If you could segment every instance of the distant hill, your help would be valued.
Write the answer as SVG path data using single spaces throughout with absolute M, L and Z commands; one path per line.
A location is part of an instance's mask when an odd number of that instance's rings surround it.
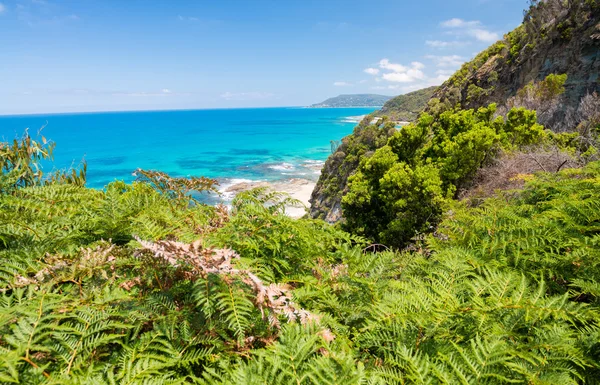
M 343 94 L 338 96 L 330 98 L 320 103 L 314 104 L 310 106 L 311 108 L 354 107 L 382 107 L 386 102 L 392 98 L 391 96 L 372 94 Z
M 376 112 L 374 116 L 387 116 L 395 121 L 414 121 L 418 115 L 426 106 L 428 101 L 432 96 L 438 87 L 435 86 L 419 90 L 402 95 L 397 96 L 389 100 L 384 104 L 382 109 Z

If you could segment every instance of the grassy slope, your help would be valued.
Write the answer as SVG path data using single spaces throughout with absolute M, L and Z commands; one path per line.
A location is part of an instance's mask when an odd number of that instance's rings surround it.
M 382 109 L 376 112 L 374 116 L 387 116 L 396 121 L 414 121 L 418 115 L 425 107 L 427 103 L 437 88 L 436 86 L 419 90 L 395 97 L 386 102 Z

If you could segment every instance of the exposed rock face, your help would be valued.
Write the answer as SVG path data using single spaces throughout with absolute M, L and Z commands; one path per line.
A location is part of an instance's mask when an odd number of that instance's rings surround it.
M 311 196 L 310 203 L 310 213 L 313 218 L 318 218 L 323 219 L 330 223 L 338 222 L 342 217 L 341 212 L 341 198 L 345 192 L 348 177 L 350 173 L 341 171 L 345 155 L 344 151 L 338 150 L 327 160 L 321 172 L 321 176 Z
M 530 82 L 543 80 L 550 74 L 568 74 L 562 104 L 559 111 L 563 115 L 576 110 L 581 100 L 587 93 L 600 92 L 600 0 L 575 0 L 568 2 L 560 0 L 546 0 L 533 7 L 525 17 L 524 24 L 506 35 L 503 39 L 482 52 L 472 61 L 466 64 L 434 92 L 427 105 L 427 110 L 432 113 L 459 105 L 465 108 L 475 108 L 493 103 L 504 105 L 508 99 Z M 348 179 L 355 171 L 362 157 L 368 157 L 378 148 L 386 144 L 388 137 L 395 131 L 382 128 L 372 130 L 367 117 L 355 130 L 353 134 L 345 138 L 339 149 L 328 158 L 311 198 L 311 216 L 333 222 L 342 219 L 341 200 L 348 190 Z M 382 110 L 374 114 L 381 117 Z M 392 105 L 393 98 L 387 105 Z
M 532 21 L 528 21 L 507 35 L 500 41 L 481 53 L 472 61 L 466 64 L 437 90 L 432 97 L 452 106 L 458 103 L 465 108 L 475 108 L 495 102 L 501 105 L 530 82 L 542 80 L 551 74 L 567 74 L 562 107 L 563 112 L 576 109 L 582 97 L 589 93 L 600 92 L 600 83 L 598 77 L 600 70 L 600 11 L 597 5 L 585 6 L 581 0 L 582 5 L 574 6 L 570 9 L 559 9 L 551 21 L 540 27 Z

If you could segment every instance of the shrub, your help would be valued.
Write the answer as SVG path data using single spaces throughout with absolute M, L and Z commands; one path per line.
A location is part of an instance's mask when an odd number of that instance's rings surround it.
M 344 228 L 351 232 L 366 236 L 376 242 L 402 247 L 416 234 L 427 231 L 437 222 L 445 201 L 454 195 L 456 191 L 471 180 L 479 168 L 491 161 L 500 148 L 513 149 L 545 140 L 546 134 L 542 126 L 536 123 L 536 112 L 519 109 L 510 110 L 506 120 L 499 118 L 492 120 L 497 107 L 493 104 L 484 109 L 448 111 L 441 114 L 437 120 L 427 114 L 423 114 L 417 123 L 404 127 L 389 139 L 388 145 L 376 151 L 372 157 L 362 161 L 358 171 L 349 181 L 349 191 L 342 200 L 342 206 L 346 220 Z

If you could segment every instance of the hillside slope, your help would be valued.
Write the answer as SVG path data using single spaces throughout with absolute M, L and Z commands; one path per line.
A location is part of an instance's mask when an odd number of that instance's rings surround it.
M 318 182 L 311 196 L 311 216 L 333 222 L 341 220 L 341 200 L 346 191 L 348 177 L 354 173 L 362 157 L 371 155 L 373 151 L 385 144 L 390 136 L 396 131 L 394 121 L 413 121 L 426 106 L 427 102 L 437 87 L 432 87 L 391 98 L 381 109 L 366 117 L 354 130 L 353 134 L 344 138 L 338 148 L 328 159 L 325 164 Z M 374 125 L 369 125 L 375 116 L 385 118 Z
M 504 38 L 476 56 L 473 60 L 466 63 L 432 95 L 448 106 L 459 104 L 464 108 L 476 108 L 494 102 L 502 105 L 528 83 L 542 80 L 551 74 L 566 74 L 565 92 L 560 108 L 564 113 L 577 107 L 581 98 L 588 93 L 600 92 L 600 83 L 598 77 L 600 70 L 600 2 L 595 0 L 570 2 L 571 6 L 564 6 L 557 0 L 541 2 L 530 9 L 522 25 L 504 36 Z
M 418 115 L 425 107 L 432 96 L 437 89 L 437 86 L 431 87 L 415 91 L 402 95 L 397 96 L 389 100 L 383 105 L 382 109 L 376 112 L 374 116 L 387 116 L 391 119 L 397 121 L 414 121 Z
M 314 108 L 329 108 L 352 107 L 380 107 L 393 97 L 392 96 L 372 94 L 343 94 L 327 99 L 320 103 L 314 104 L 309 107 Z
M 566 74 L 565 91 L 551 119 L 562 123 L 548 128 L 561 131 L 567 129 L 564 125 L 568 116 L 576 115 L 577 106 L 585 95 L 600 91 L 598 75 L 600 71 L 600 0 L 583 0 L 566 3 L 558 0 L 548 0 L 543 2 L 536 2 L 526 14 L 522 25 L 509 33 L 501 40 L 479 54 L 470 62 L 464 64 L 461 69 L 432 93 L 432 97 L 427 103 L 426 111 L 436 115 L 443 111 L 459 106 L 463 108 L 479 108 L 493 102 L 503 106 L 524 87 L 534 81 L 541 81 L 551 74 Z M 311 198 L 311 216 L 333 222 L 342 219 L 341 200 L 348 190 L 347 181 L 360 162 L 354 153 L 360 152 L 362 157 L 369 157 L 378 148 L 385 145 L 386 141 L 373 142 L 370 138 L 377 128 L 367 129 L 367 122 L 363 122 L 335 153 L 329 157 Z M 383 109 L 374 114 L 378 116 L 389 115 L 398 118 L 392 112 L 384 113 Z M 386 132 L 383 124 L 378 130 Z M 355 148 L 348 152 L 354 142 Z

